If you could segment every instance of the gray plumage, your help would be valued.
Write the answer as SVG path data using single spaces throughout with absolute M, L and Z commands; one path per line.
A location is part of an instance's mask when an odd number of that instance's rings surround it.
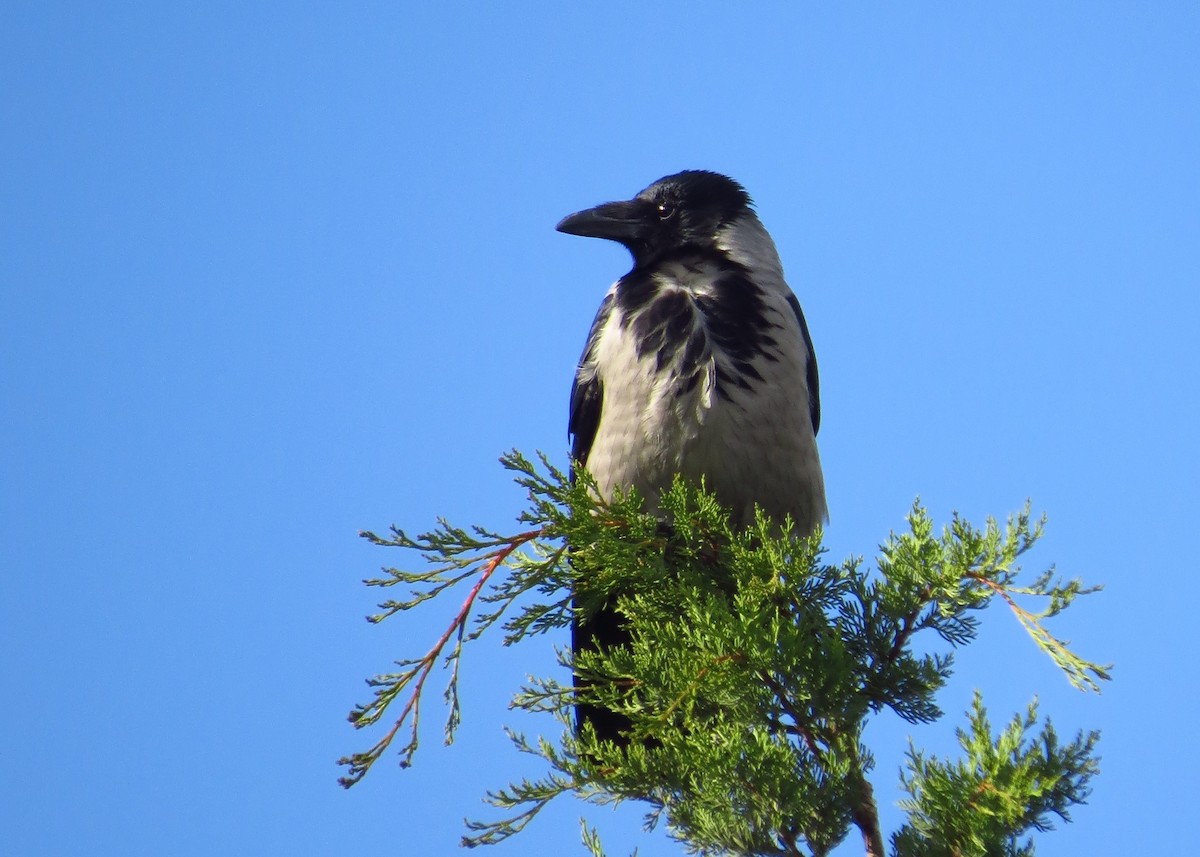
M 819 381 L 811 339 L 799 302 L 786 283 L 775 245 L 756 215 L 745 189 L 728 177 L 705 171 L 685 171 L 659 180 L 628 201 L 608 203 L 569 216 L 557 225 L 561 232 L 620 241 L 631 251 L 634 266 L 608 290 L 593 323 L 572 388 L 569 428 L 574 462 L 589 469 L 603 497 L 634 486 L 652 507 L 677 472 L 697 483 L 700 477 L 731 512 L 735 526 L 750 523 L 756 503 L 779 522 L 789 514 L 803 535 L 827 520 L 823 478 L 815 439 L 820 425 Z M 629 638 L 613 608 L 607 608 L 574 627 L 574 650 L 623 644 Z M 593 723 L 600 738 L 620 740 L 628 721 L 593 706 L 579 705 L 579 720 Z

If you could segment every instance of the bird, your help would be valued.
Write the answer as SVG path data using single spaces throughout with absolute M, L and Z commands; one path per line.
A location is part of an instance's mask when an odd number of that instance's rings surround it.
M 568 425 L 573 468 L 587 468 L 603 500 L 633 488 L 655 512 L 659 495 L 670 487 L 676 475 L 705 486 L 728 509 L 735 528 L 753 523 L 755 505 L 778 522 L 790 515 L 797 535 L 808 535 L 828 520 L 823 476 L 816 441 L 820 424 L 819 377 L 811 335 L 799 301 L 786 282 L 777 249 L 741 183 L 708 170 L 686 170 L 659 179 L 628 200 L 604 203 L 564 217 L 556 226 L 561 233 L 617 241 L 630 251 L 633 266 L 607 290 L 593 321 L 572 383 Z M 625 644 L 631 638 L 611 601 L 589 616 L 575 615 L 572 632 L 573 653 Z M 627 743 L 628 718 L 597 706 L 576 702 L 576 731 L 591 722 L 598 739 Z

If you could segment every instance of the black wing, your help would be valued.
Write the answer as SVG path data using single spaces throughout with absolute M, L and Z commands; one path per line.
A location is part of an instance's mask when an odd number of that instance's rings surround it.
M 595 438 L 600 419 L 603 392 L 602 383 L 592 366 L 585 370 L 586 365 L 593 364 L 600 331 L 611 314 L 614 300 L 613 293 L 609 292 L 603 300 L 591 327 L 572 385 L 568 431 L 572 441 L 571 455 L 574 463 L 585 465 Z
M 807 324 L 797 297 L 793 294 L 787 299 L 794 312 L 799 324 L 807 352 L 807 383 L 809 399 L 810 413 L 814 436 L 818 433 L 820 424 L 819 376 L 815 352 Z

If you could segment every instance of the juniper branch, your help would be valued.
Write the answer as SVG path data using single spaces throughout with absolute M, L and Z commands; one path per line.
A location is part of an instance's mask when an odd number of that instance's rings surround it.
M 981 697 L 977 692 L 968 715 L 968 728 L 956 730 L 964 757 L 955 763 L 927 756 L 910 746 L 901 784 L 911 796 L 900 805 L 908 812 L 909 820 L 892 838 L 896 857 L 970 857 L 974 855 L 1032 855 L 1032 843 L 1019 841 L 1031 830 L 1043 831 L 1051 828 L 1050 813 L 1069 821 L 1071 807 L 1087 801 L 1092 777 L 1098 772 L 1098 761 L 1094 753 L 1099 733 L 1081 733 L 1063 746 L 1048 719 L 1034 737 L 1028 733 L 1038 724 L 1036 700 L 994 738 Z
M 481 590 L 491 577 L 517 549 L 542 535 L 542 530 L 531 530 L 506 538 L 480 532 L 487 540 L 483 547 L 492 549 L 479 552 L 480 542 L 442 523 L 442 533 L 426 534 L 415 542 L 396 530 L 396 539 L 385 541 L 367 534 L 376 543 L 423 548 L 431 552 L 438 548 L 443 552 L 435 555 L 458 557 L 472 549 L 477 551 L 420 576 L 394 571 L 390 580 L 375 585 L 389 585 L 404 579 L 433 581 L 432 591 L 436 594 L 475 573 L 476 579 L 447 628 L 421 658 L 397 663 L 409 668 L 397 674 L 378 676 L 367 683 L 375 689 L 375 697 L 371 702 L 356 706 L 348 718 L 357 729 L 375 723 L 411 683 L 412 688 L 399 715 L 391 727 L 369 750 L 341 758 L 338 763 L 349 767 L 349 774 L 338 779 L 340 785 L 348 787 L 358 782 L 387 749 L 411 714 L 409 741 L 400 749 L 401 767 L 408 767 L 418 746 L 420 704 L 425 683 L 450 639 L 457 638 L 454 647 L 446 658 L 452 673 L 444 695 L 450 709 L 445 730 L 448 743 L 460 721 L 457 686 L 461 649 L 472 608 Z M 420 593 L 406 602 L 390 602 L 385 614 L 369 618 L 376 623 L 400 610 L 408 609 L 432 596 Z M 441 576 L 447 567 L 460 567 L 464 565 L 471 570 L 448 580 Z M 498 611 L 488 618 L 489 625 L 499 617 Z
M 914 655 L 913 640 L 931 630 L 955 648 L 976 636 L 975 612 L 999 595 L 1067 675 L 1106 680 L 1107 668 L 1080 659 L 1041 626 L 1087 590 L 1076 581 L 1051 583 L 1051 571 L 1026 586 L 1018 585 L 1016 561 L 1039 537 L 1043 523 L 1031 521 L 1028 506 L 1002 528 L 992 520 L 980 531 L 957 517 L 936 536 L 927 513 L 915 503 L 908 517 L 909 531 L 881 545 L 877 576 L 853 561 L 823 565 L 817 542 L 794 538 L 761 515 L 746 532 L 731 532 L 728 515 L 710 494 L 679 482 L 658 499 L 662 517 L 646 514 L 634 493 L 601 502 L 585 469 L 571 479 L 541 458 L 540 466 L 513 452 L 501 459 L 529 495 L 524 531 L 513 535 L 455 528 L 440 519 L 436 531 L 412 539 L 393 527 L 390 538 L 363 534 L 377 544 L 418 550 L 434 567 L 419 573 L 389 569 L 370 586 L 414 585 L 410 597 L 385 601 L 372 622 L 408 610 L 470 580 L 468 594 L 435 644 L 420 658 L 398 662 L 403 671 L 372 680 L 376 698 L 351 714 L 358 727 L 377 722 L 389 705 L 406 698 L 399 717 L 375 747 L 341 761 L 351 767 L 344 786 L 360 780 L 406 724 L 411 731 L 400 762 L 407 766 L 416 749 L 422 692 L 435 664 L 449 669 L 447 741 L 458 724 L 457 681 L 463 646 L 501 620 L 506 645 L 569 623 L 601 605 L 614 605 L 631 632 L 630 644 L 572 656 L 560 652 L 560 663 L 590 680 L 580 688 L 532 677 L 512 701 L 518 709 L 552 713 L 564 729 L 559 744 L 510 733 L 518 749 L 546 761 L 549 773 L 488 794 L 488 801 L 508 814 L 495 822 L 468 822 L 467 846 L 499 842 L 520 831 L 554 798 L 567 792 L 601 805 L 635 798 L 649 806 L 647 825 L 665 817 L 670 835 L 698 854 L 824 857 L 855 827 L 868 857 L 883 857 L 883 839 L 871 783 L 872 758 L 860 739 L 867 715 L 885 705 L 914 722 L 942 716 L 933 698 L 950 673 L 951 655 Z M 1094 734 L 1061 748 L 1048 725 L 1037 738 L 1040 756 L 1011 727 L 993 742 L 985 721 L 972 719 L 970 759 L 1008 759 L 1011 769 L 1036 773 L 1045 789 L 1025 794 L 1020 824 L 1037 831 L 1083 798 L 1094 767 Z M 591 729 L 573 729 L 570 708 L 582 700 L 628 715 L 632 726 L 627 746 L 597 742 Z M 902 857 L 950 853 L 927 848 L 918 814 L 893 842 Z M 956 806 L 965 811 L 1003 791 L 995 776 L 975 781 Z M 915 763 L 908 780 L 926 796 L 938 790 L 937 767 Z M 1018 595 L 1045 599 L 1040 613 L 1019 606 Z M 938 798 L 922 804 L 927 815 L 950 805 Z M 596 854 L 599 841 L 584 828 L 584 842 Z M 1025 854 L 1016 845 L 995 854 Z
M 1098 680 L 1111 680 L 1111 664 L 1103 665 L 1089 661 L 1077 655 L 1069 649 L 1069 642 L 1056 637 L 1042 624 L 1042 620 L 1056 615 L 1078 594 L 1087 594 L 1098 591 L 1100 587 L 1082 588 L 1078 581 L 1072 581 L 1065 586 L 1045 587 L 1048 578 L 1042 578 L 1042 584 L 1031 587 L 1012 587 L 973 572 L 970 577 L 993 591 L 1001 597 L 1040 649 L 1045 652 L 1064 673 L 1072 684 L 1079 689 L 1100 692 Z M 1049 597 L 1050 605 L 1043 612 L 1035 613 L 1025 609 L 1013 598 L 1015 594 Z

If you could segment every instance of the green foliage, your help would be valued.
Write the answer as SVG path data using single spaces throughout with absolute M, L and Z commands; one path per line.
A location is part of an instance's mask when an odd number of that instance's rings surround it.
M 925 510 L 914 504 L 906 531 L 885 540 L 874 571 L 855 558 L 835 565 L 824 562 L 818 538 L 795 538 L 788 523 L 759 518 L 744 531 L 731 531 L 727 513 L 701 488 L 678 483 L 660 499 L 662 518 L 646 514 L 635 495 L 599 502 L 586 472 L 574 483 L 542 458 L 540 467 L 514 452 L 501 459 L 530 495 L 522 532 L 512 535 L 440 526 L 414 539 L 394 528 L 389 539 L 365 533 L 374 543 L 418 550 L 433 566 L 422 573 L 389 569 L 369 586 L 411 586 L 408 599 L 385 601 L 373 622 L 415 607 L 462 583 L 468 594 L 444 633 L 422 657 L 399 662 L 400 671 L 373 679 L 374 699 L 350 714 L 357 727 L 375 723 L 403 696 L 405 700 L 390 730 L 371 749 L 346 758 L 345 786 L 360 780 L 405 725 L 409 738 L 399 751 L 404 766 L 417 748 L 420 703 L 425 681 L 439 664 L 448 669 L 446 739 L 458 727 L 457 674 L 465 644 L 499 622 L 509 646 L 614 603 L 633 633 L 630 645 L 559 660 L 590 681 L 581 687 L 535 678 L 515 696 L 514 707 L 555 715 L 562 729 L 558 743 L 511 733 L 516 747 L 543 760 L 547 774 L 491 792 L 487 799 L 508 814 L 498 820 L 470 822 L 466 845 L 493 844 L 519 832 L 549 801 L 566 792 L 600 804 L 634 799 L 648 805 L 648 825 L 662 821 L 691 854 L 824 855 L 856 827 L 869 855 L 885 851 L 868 775 L 874 760 L 860 740 L 868 717 L 886 707 L 912 723 L 931 722 L 943 715 L 935 699 L 953 669 L 952 650 L 976 638 L 979 611 L 998 596 L 1077 687 L 1096 690 L 1108 669 L 1080 658 L 1041 624 L 1093 589 L 1045 575 L 1019 587 L 1017 560 L 1037 542 L 1044 522 L 1031 523 L 1028 507 L 1002 527 L 990 519 L 981 531 L 958 518 L 937 534 Z M 966 759 L 951 765 L 910 750 L 905 785 L 909 820 L 891 839 L 896 855 L 1027 854 L 1033 847 L 1016 841 L 1084 800 L 1095 765 L 1095 733 L 1061 748 L 1047 723 L 1033 743 L 1025 742 L 1035 712 L 1015 722 L 994 741 L 978 699 L 967 730 L 959 733 Z M 576 735 L 570 711 L 578 699 L 623 712 L 633 724 L 628 746 L 597 741 L 589 725 Z M 602 853 L 594 832 L 583 827 L 583 844 L 593 854 Z M 1023 608 L 1018 599 L 1042 601 L 1040 612 Z
M 1052 828 L 1050 813 L 1069 821 L 1069 807 L 1086 801 L 1091 778 L 1099 771 L 1094 751 L 1100 735 L 1096 732 L 1080 733 L 1064 747 L 1048 720 L 1035 738 L 1027 735 L 1037 725 L 1037 705 L 1031 702 L 1024 717 L 1017 714 L 998 737 L 994 739 L 981 697 L 976 693 L 969 716 L 969 729 L 956 731 L 966 758 L 954 763 L 926 757 L 911 746 L 908 752 L 907 773 L 901 781 L 912 798 L 901 804 L 909 812 L 909 822 L 892 837 L 894 853 L 900 857 L 1022 857 L 1033 854 L 1032 840 L 1019 841 L 1029 830 L 1044 831 Z

